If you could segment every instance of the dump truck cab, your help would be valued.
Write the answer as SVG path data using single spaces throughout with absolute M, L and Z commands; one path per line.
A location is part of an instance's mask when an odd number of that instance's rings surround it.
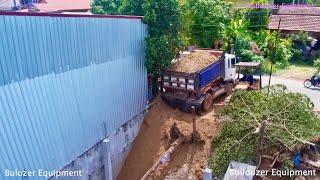
M 225 52 L 214 50 L 196 50 L 196 53 L 210 53 L 212 56 L 212 61 L 208 61 L 204 66 L 199 68 L 194 71 L 182 71 L 178 68 L 169 68 L 161 75 L 161 85 L 162 99 L 172 106 L 187 112 L 191 111 L 194 106 L 198 115 L 203 111 L 208 111 L 211 107 L 214 99 L 226 93 L 232 93 L 233 85 L 236 79 L 236 69 L 234 65 L 237 63 L 234 55 L 223 53 Z M 195 61 L 188 65 L 196 66 L 202 63 L 189 58 L 188 61 Z
M 233 83 L 236 79 L 236 68 L 235 64 L 237 64 L 238 63 L 235 55 L 231 54 L 225 54 L 224 63 L 225 74 L 224 77 L 224 81 L 233 81 Z

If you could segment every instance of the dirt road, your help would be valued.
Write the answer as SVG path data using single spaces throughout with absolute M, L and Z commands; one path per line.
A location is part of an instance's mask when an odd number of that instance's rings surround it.
M 155 99 L 155 103 L 146 116 L 138 136 L 135 141 L 132 149 L 117 179 L 120 180 L 139 180 L 169 147 L 170 143 L 168 139 L 170 128 L 175 122 L 183 134 L 190 134 L 192 131 L 192 121 L 193 115 L 182 112 L 167 106 L 159 97 Z M 213 117 L 213 111 L 205 115 L 197 118 L 197 129 L 204 143 L 200 145 L 198 144 L 183 144 L 173 153 L 169 165 L 160 171 L 155 179 L 170 179 L 174 180 L 185 179 L 202 179 L 202 174 L 201 170 L 208 164 L 207 160 L 211 152 L 211 142 L 212 136 L 217 134 L 221 124 L 221 123 Z

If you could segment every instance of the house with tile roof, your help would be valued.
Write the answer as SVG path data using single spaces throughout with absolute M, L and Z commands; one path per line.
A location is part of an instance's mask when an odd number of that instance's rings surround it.
M 68 12 L 75 13 L 90 13 L 91 7 L 93 0 L 0 0 L 0 11 L 10 11 L 29 12 L 27 11 L 33 12 L 37 12 L 56 13 L 70 13 Z
M 34 3 L 33 6 L 35 11 L 42 12 L 88 12 L 91 8 L 91 6 L 92 0 L 42 0 L 38 3 Z
M 282 7 L 278 9 L 276 13 L 275 13 L 270 16 L 268 28 L 271 30 L 275 30 L 280 29 L 282 33 L 287 33 L 289 34 L 298 32 L 303 31 L 308 32 L 309 35 L 315 38 L 319 38 L 320 36 L 320 7 Z

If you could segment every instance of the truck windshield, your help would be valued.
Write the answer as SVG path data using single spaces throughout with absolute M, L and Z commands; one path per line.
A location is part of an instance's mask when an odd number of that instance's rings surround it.
M 236 68 L 235 67 L 234 65 L 238 62 L 236 62 L 236 58 L 232 58 L 231 61 L 232 68 Z

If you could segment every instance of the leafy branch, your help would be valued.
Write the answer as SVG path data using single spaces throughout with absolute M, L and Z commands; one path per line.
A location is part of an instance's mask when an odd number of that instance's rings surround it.
M 268 153 L 262 149 L 272 149 L 278 151 L 285 150 L 286 156 L 278 156 L 284 160 L 288 155 L 292 155 L 293 151 L 307 145 L 313 145 L 313 139 L 320 136 L 320 120 L 313 112 L 313 105 L 309 98 L 301 94 L 288 92 L 285 86 L 281 85 L 270 86 L 270 93 L 268 97 L 266 88 L 259 92 L 235 92 L 230 101 L 229 105 L 219 111 L 217 115 L 222 118 L 231 120 L 225 122 L 221 132 L 220 136 L 213 139 L 212 143 L 215 148 L 215 155 L 212 157 L 211 166 L 217 175 L 224 173 L 230 161 L 233 160 L 246 163 L 257 164 L 257 154 Z

